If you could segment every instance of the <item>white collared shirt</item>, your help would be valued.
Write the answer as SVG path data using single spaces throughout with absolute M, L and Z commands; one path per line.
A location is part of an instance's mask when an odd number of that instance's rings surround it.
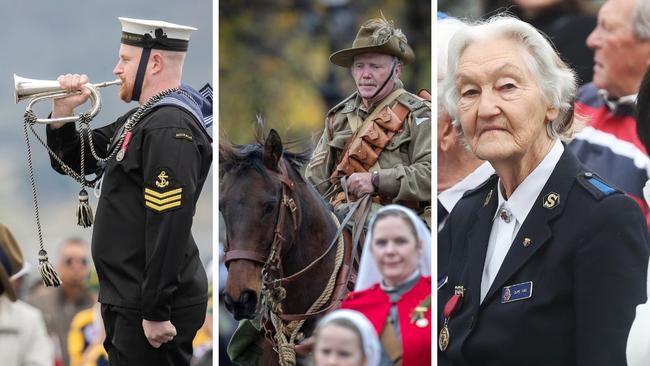
M 638 94 L 632 94 L 628 95 L 615 99 L 610 99 L 607 91 L 603 89 L 599 89 L 598 92 L 599 96 L 601 97 L 608 107 L 610 111 L 614 111 L 618 105 L 622 105 L 627 104 L 634 106 L 636 102 Z
M 486 161 L 465 177 L 451 187 L 438 194 L 438 199 L 449 214 L 466 191 L 473 189 L 477 187 L 496 172 L 489 162 Z M 444 221 L 439 226 L 438 233 L 444 225 Z
M 504 198 L 500 188 L 500 178 L 497 185 L 498 197 L 498 208 L 494 214 L 482 276 L 481 285 L 481 302 L 483 301 L 502 264 L 513 241 L 540 193 L 550 177 L 564 150 L 563 144 L 557 139 L 552 148 L 540 163 L 524 180 L 514 191 L 508 201 Z

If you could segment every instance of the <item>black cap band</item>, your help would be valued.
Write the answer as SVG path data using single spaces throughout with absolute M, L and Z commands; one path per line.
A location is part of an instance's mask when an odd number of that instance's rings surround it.
M 146 69 L 147 67 L 149 57 L 151 52 L 151 48 L 143 48 L 134 83 L 131 97 L 131 101 L 139 101 Z
M 168 38 L 163 32 L 161 28 L 156 29 L 155 38 L 148 34 L 137 34 L 126 32 L 122 32 L 121 37 L 121 43 L 138 47 L 163 50 L 184 52 L 187 51 L 189 42 L 185 40 Z

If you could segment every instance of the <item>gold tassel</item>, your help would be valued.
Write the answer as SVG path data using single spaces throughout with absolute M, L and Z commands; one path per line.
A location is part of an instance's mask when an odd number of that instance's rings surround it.
M 93 218 L 93 214 L 92 209 L 88 202 L 89 199 L 87 191 L 83 188 L 79 193 L 79 204 L 77 208 L 77 213 L 78 225 L 86 228 L 90 227 L 93 223 L 94 219 Z
M 58 287 L 62 285 L 62 282 L 58 274 L 48 260 L 48 256 L 46 251 L 41 249 L 39 252 L 38 261 L 39 259 L 39 271 L 42 277 L 43 282 L 46 287 Z

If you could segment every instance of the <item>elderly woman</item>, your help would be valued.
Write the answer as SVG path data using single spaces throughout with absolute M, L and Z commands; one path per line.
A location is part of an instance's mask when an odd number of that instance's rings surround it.
M 430 233 L 423 221 L 412 211 L 400 205 L 388 205 L 379 210 L 370 223 L 359 270 L 359 277 L 356 287 L 359 291 L 351 293 L 340 307 L 358 310 L 369 319 L 380 338 L 384 351 L 381 364 L 410 366 L 431 364 L 431 322 Z
M 321 320 L 314 332 L 315 341 L 314 350 L 314 366 L 379 366 L 381 347 L 373 326 L 363 314 L 353 310 L 341 309 L 330 313 Z
M 459 31 L 450 42 L 447 80 L 444 87 L 449 112 L 459 124 L 469 149 L 494 167 L 496 174 L 481 186 L 465 195 L 453 210 L 439 238 L 440 245 L 450 249 L 447 283 L 439 290 L 439 365 L 590 365 L 625 365 L 625 342 L 634 314 L 635 306 L 646 298 L 645 280 L 649 252 L 647 231 L 641 211 L 635 202 L 582 166 L 561 142 L 571 133 L 575 87 L 574 74 L 560 59 L 548 41 L 530 25 L 513 18 L 499 16 Z

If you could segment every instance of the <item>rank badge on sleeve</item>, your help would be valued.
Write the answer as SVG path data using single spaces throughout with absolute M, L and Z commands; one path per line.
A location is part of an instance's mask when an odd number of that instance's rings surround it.
M 177 183 L 171 170 L 166 168 L 159 168 L 147 182 L 144 189 L 144 203 L 146 207 L 158 213 L 163 213 L 182 206 L 183 188 Z

